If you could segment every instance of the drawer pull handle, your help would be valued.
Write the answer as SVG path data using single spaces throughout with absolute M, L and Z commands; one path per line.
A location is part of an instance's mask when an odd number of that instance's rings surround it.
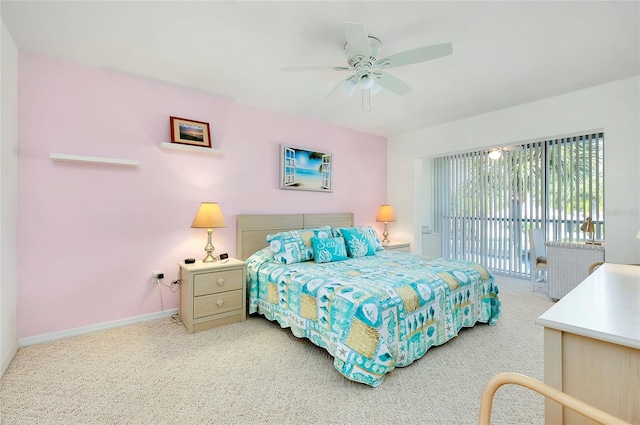
M 217 279 L 217 283 L 219 286 L 223 286 L 224 284 L 224 278 L 219 278 Z
M 220 307 L 222 307 L 224 304 L 224 300 L 220 299 L 215 303 Z

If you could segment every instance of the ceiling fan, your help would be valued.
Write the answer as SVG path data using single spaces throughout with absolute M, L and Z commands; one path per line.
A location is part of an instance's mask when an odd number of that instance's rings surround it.
M 348 66 L 315 66 L 285 67 L 280 69 L 285 72 L 306 71 L 314 71 L 330 69 L 352 73 L 345 78 L 325 96 L 325 99 L 339 87 L 350 95 L 359 87 L 364 91 L 368 91 L 370 96 L 376 94 L 383 88 L 399 95 L 406 95 L 412 90 L 406 83 L 394 76 L 383 71 L 385 69 L 403 66 L 426 61 L 452 54 L 453 50 L 451 43 L 447 43 L 422 47 L 404 51 L 379 59 L 378 57 L 382 44 L 379 39 L 368 35 L 363 24 L 352 22 L 345 22 L 345 29 L 346 43 L 344 49 Z

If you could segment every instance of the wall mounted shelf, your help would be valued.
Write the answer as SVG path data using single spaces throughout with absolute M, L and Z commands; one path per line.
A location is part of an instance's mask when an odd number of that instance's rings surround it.
M 123 166 L 137 167 L 139 165 L 139 161 L 135 160 L 122 159 L 99 157 L 86 156 L 63 154 L 55 153 L 51 153 L 49 157 L 55 161 L 77 162 Z
M 162 142 L 159 148 L 193 152 L 208 154 L 217 155 L 223 154 L 221 150 L 212 148 L 196 146 L 187 145 L 183 144 L 175 143 Z

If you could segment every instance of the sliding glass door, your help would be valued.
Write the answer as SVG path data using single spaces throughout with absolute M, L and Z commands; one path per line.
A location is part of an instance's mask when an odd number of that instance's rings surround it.
M 525 144 L 502 149 L 499 159 L 490 159 L 488 150 L 446 156 L 433 159 L 433 199 L 435 215 L 434 226 L 442 236 L 442 253 L 444 257 L 469 260 L 482 263 L 496 272 L 523 277 L 530 275 L 528 229 L 542 227 L 548 239 L 584 239 L 588 237 L 579 229 L 586 216 L 592 217 L 596 231 L 595 238 L 604 238 L 604 188 L 603 179 L 604 133 L 595 133 Z

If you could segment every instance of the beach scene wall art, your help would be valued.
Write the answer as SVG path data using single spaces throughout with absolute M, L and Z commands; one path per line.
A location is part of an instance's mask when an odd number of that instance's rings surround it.
M 280 173 L 280 189 L 305 190 L 328 192 L 332 192 L 332 177 L 331 179 L 333 157 L 331 153 L 322 151 L 299 147 L 281 144 L 280 149 L 281 172 Z

